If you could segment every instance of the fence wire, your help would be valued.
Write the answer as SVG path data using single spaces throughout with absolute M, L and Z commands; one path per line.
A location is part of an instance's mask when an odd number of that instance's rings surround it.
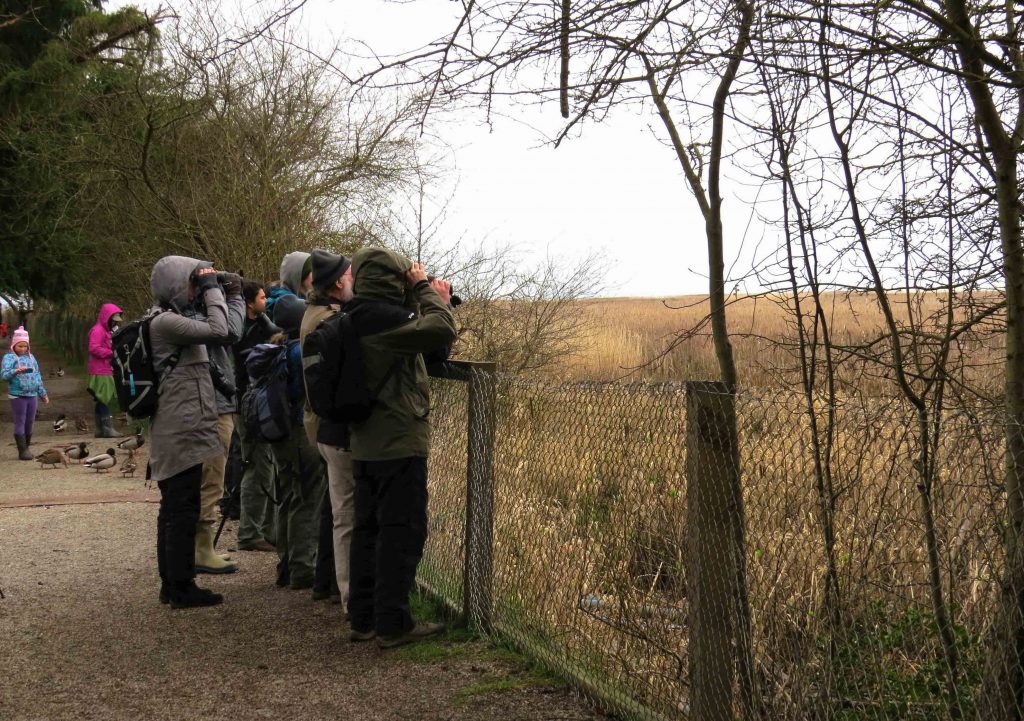
M 687 393 L 684 384 L 545 384 L 484 372 L 471 395 L 466 383 L 436 380 L 433 388 L 430 532 L 420 580 L 460 609 L 469 584 L 489 583 L 489 617 L 476 619 L 490 633 L 525 650 L 610 709 L 634 718 L 943 719 L 975 715 L 985 674 L 986 637 L 994 618 L 1004 561 L 1005 492 L 1002 484 L 1005 424 L 997 412 L 945 410 L 937 425 L 901 403 L 864 399 L 812 404 L 797 391 L 735 397 L 738 449 L 704 447 L 687 436 Z M 483 570 L 473 569 L 480 552 L 466 553 L 467 449 L 476 431 L 469 419 L 491 414 L 494 424 L 492 466 L 475 472 L 493 482 L 493 552 Z M 719 505 L 746 522 L 737 528 L 695 497 L 694 468 L 726 489 Z M 717 714 L 691 708 L 694 684 L 720 684 L 733 705 Z M 725 674 L 710 673 L 717 659 L 705 652 L 724 640 L 731 662 Z M 707 606 L 723 578 L 728 587 L 722 604 Z M 726 492 L 730 477 L 735 478 L 742 501 Z M 687 514 L 701 507 L 701 520 Z
M 469 615 L 486 632 L 515 645 L 574 682 L 584 693 L 626 717 L 647 719 L 718 718 L 861 721 L 1024 717 L 1018 698 L 997 699 L 1000 686 L 1024 673 L 1014 652 L 1002 677 L 993 674 L 992 628 L 997 627 L 1006 558 L 1005 420 L 1000 410 L 951 406 L 924 419 L 902 401 L 861 398 L 808 400 L 796 389 L 734 397 L 738 444 L 733 463 L 688 433 L 687 386 L 674 383 L 538 383 L 476 369 L 473 382 L 434 380 L 430 462 L 430 533 L 418 580 L 433 593 Z M 45 313 L 32 326 L 78 362 L 84 361 L 89 320 Z M 693 485 L 703 477 L 723 485 L 723 499 L 744 522 L 738 531 L 722 518 L 690 519 Z M 728 695 L 731 705 L 712 711 L 692 706 L 701 682 Z M 723 575 L 732 580 L 725 603 L 701 604 Z M 726 639 L 732 665 L 719 674 L 713 652 Z M 735 469 L 740 498 L 728 496 L 729 471 Z M 467 520 L 476 531 L 467 555 Z M 466 494 L 469 476 L 477 483 L 477 495 Z

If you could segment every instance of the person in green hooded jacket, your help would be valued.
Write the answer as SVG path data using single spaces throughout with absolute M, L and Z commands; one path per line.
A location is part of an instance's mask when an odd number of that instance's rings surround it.
M 376 640 L 383 649 L 400 645 L 440 632 L 444 626 L 414 620 L 408 602 L 427 535 L 427 458 L 430 450 L 429 385 L 424 356 L 450 347 L 457 335 L 450 307 L 450 284 L 442 280 L 428 281 L 424 267 L 395 252 L 379 248 L 365 248 L 356 252 L 352 260 L 355 298 L 345 307 L 360 337 L 368 388 L 379 389 L 371 415 L 364 422 L 352 424 L 350 437 L 355 488 L 355 523 L 351 543 L 349 607 L 352 641 Z

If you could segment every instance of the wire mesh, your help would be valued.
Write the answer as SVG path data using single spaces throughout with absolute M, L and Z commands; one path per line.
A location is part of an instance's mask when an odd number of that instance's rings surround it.
M 997 606 L 1005 555 L 1004 423 L 997 410 L 947 410 L 926 417 L 901 402 L 859 398 L 827 403 L 793 391 L 733 397 L 738 444 L 734 453 L 687 459 L 687 388 L 683 383 L 542 383 L 486 372 L 472 395 L 466 383 L 436 380 L 433 391 L 434 446 L 430 463 L 430 534 L 420 580 L 461 609 L 467 583 L 488 585 L 489 610 L 483 629 L 529 653 L 609 708 L 634 718 L 692 718 L 693 668 L 710 668 L 714 658 L 690 656 L 702 633 L 726 634 L 731 672 L 722 678 L 734 706 L 722 710 L 720 718 L 809 719 L 940 719 L 974 715 L 985 675 L 986 641 Z M 493 540 L 486 570 L 466 568 L 467 447 L 474 442 L 469 417 L 493 417 L 493 454 L 475 476 L 493 482 Z M 699 533 L 688 521 L 689 468 L 710 470 L 709 462 L 738 466 L 738 477 L 715 467 L 719 484 L 736 477 L 743 496 L 722 495 L 729 513 L 745 522 L 735 529 L 720 518 Z M 726 565 L 727 601 L 701 616 L 698 570 Z

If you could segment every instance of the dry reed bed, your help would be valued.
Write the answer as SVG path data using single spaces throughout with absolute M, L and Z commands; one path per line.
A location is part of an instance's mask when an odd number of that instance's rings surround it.
M 659 358 L 681 331 L 697 328 L 708 312 L 707 296 L 684 296 L 673 298 L 598 298 L 579 301 L 580 312 L 589 319 L 590 335 L 580 339 L 580 349 L 552 373 L 561 380 L 609 380 L 619 378 L 661 380 L 712 379 L 720 377 L 707 326 L 701 333 L 684 341 L 664 357 Z M 790 295 L 738 297 L 728 308 L 728 324 L 742 388 L 785 388 L 797 380 L 796 317 Z M 859 346 L 878 338 L 884 327 L 877 303 L 872 293 L 825 293 L 823 303 L 835 346 Z M 960 353 L 968 366 L 965 379 L 987 390 L 1000 381 L 1003 350 L 1000 315 L 996 315 L 992 325 L 979 325 L 978 336 L 964 337 L 954 352 L 953 362 Z M 899 391 L 891 381 L 863 364 L 846 363 L 840 375 L 845 391 L 874 396 L 893 396 Z M 946 305 L 942 295 L 922 292 L 910 302 L 916 323 L 924 329 L 942 330 L 939 316 Z M 906 300 L 895 295 L 894 313 L 898 322 L 906 324 L 910 316 Z M 810 298 L 802 298 L 805 328 L 810 329 Z M 976 298 L 980 303 L 995 303 L 996 295 L 980 293 Z M 956 309 L 956 318 L 964 317 L 965 309 Z
M 501 631 L 524 645 L 545 648 L 566 669 L 596 681 L 612 696 L 632 697 L 667 715 L 685 709 L 687 684 L 686 569 L 685 400 L 680 384 L 542 384 L 500 377 L 498 393 L 494 570 L 495 622 Z M 926 559 L 915 458 L 918 440 L 910 412 L 895 402 L 849 401 L 836 408 L 830 462 L 835 494 L 836 562 L 841 618 L 839 627 L 823 611 L 826 562 L 810 426 L 803 398 L 790 391 L 766 396 L 742 395 L 738 407 L 747 527 L 747 565 L 757 661 L 763 695 L 773 718 L 806 719 L 844 707 L 857 707 L 865 718 L 898 679 L 905 709 L 938 709 L 941 698 L 913 680 L 936 665 L 939 644 L 926 622 L 898 636 L 888 627 L 909 618 L 930 618 Z M 1001 459 L 999 423 L 962 414 L 950 416 L 939 452 L 939 477 L 932 494 L 946 595 L 968 647 L 983 633 L 1000 561 L 998 523 L 1002 500 L 996 484 Z M 460 599 L 465 497 L 466 387 L 445 381 L 435 386 L 435 448 L 431 463 L 431 533 L 422 575 L 453 600 Z

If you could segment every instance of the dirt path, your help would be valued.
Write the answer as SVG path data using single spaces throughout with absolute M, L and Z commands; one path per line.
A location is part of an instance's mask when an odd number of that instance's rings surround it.
M 36 463 L 18 462 L 5 442 L 0 448 L 0 655 L 6 662 L 0 689 L 0 718 L 13 721 L 103 720 L 256 719 L 420 719 L 462 721 L 550 719 L 577 720 L 605 718 L 547 677 L 529 669 L 521 659 L 455 633 L 434 641 L 385 652 L 373 645 L 349 643 L 341 607 L 311 600 L 308 594 L 273 587 L 275 554 L 241 553 L 239 573 L 221 577 L 201 576 L 202 583 L 226 595 L 223 607 L 175 612 L 158 603 L 154 535 L 157 506 L 154 496 L 141 481 L 74 468 L 41 471 Z M 55 404 L 88 409 L 81 378 L 66 377 L 49 386 Z M 37 431 L 38 449 L 76 437 L 55 436 L 48 426 Z M 234 523 L 229 524 L 220 549 L 234 549 Z M 9 419 L 4 417 L 0 432 L 10 433 Z

